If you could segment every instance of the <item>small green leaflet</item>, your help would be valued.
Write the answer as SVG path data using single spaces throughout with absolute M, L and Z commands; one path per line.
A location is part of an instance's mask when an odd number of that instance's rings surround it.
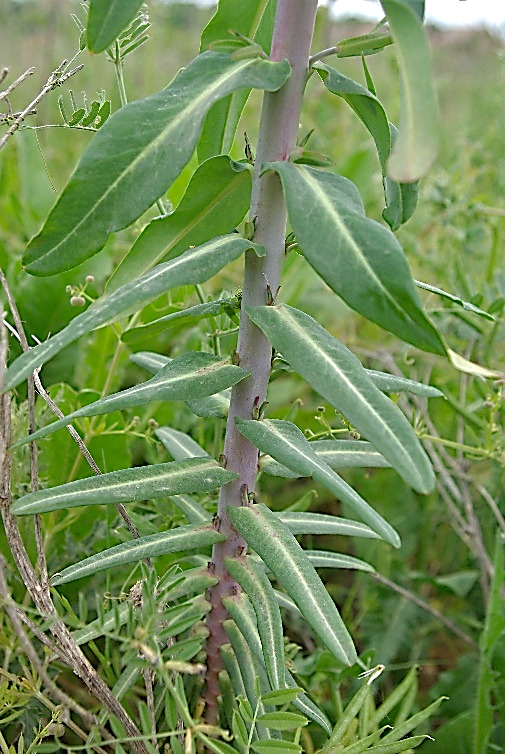
M 417 10 L 401 0 L 380 0 L 386 15 L 393 40 L 400 73 L 401 104 L 398 137 L 395 142 L 387 166 L 389 177 L 398 182 L 414 182 L 427 173 L 435 159 L 439 148 L 439 130 L 437 101 L 433 81 L 430 51 Z
M 108 293 L 144 273 L 154 265 L 174 258 L 193 245 L 199 245 L 214 237 L 233 231 L 242 221 L 249 207 L 251 184 L 251 169 L 249 165 L 238 163 L 225 156 L 218 156 L 203 163 L 192 176 L 183 198 L 175 210 L 169 216 L 153 219 L 142 232 L 115 271 L 107 284 Z
M 209 457 L 207 452 L 191 437 L 185 433 L 167 426 L 160 426 L 155 430 L 155 434 L 170 454 L 175 461 L 180 461 L 192 457 Z
M 56 585 L 69 582 L 109 568 L 118 567 L 147 558 L 174 552 L 179 552 L 207 547 L 224 540 L 225 536 L 216 531 L 211 525 L 189 525 L 172 529 L 161 533 L 133 539 L 98 553 L 64 569 L 51 577 L 51 584 Z
M 70 343 L 78 339 L 82 335 L 104 324 L 116 321 L 133 312 L 138 311 L 171 288 L 204 282 L 215 275 L 222 268 L 242 255 L 246 249 L 253 248 L 258 255 L 262 256 L 265 252 L 263 248 L 241 238 L 236 233 L 218 238 L 193 249 L 189 249 L 173 260 L 157 266 L 137 280 L 120 287 L 110 295 L 99 298 L 84 312 L 78 315 L 62 330 L 51 338 L 18 357 L 5 374 L 4 391 L 12 389 L 35 369 L 41 366 Z
M 312 451 L 310 444 L 298 427 L 290 422 L 279 420 L 244 420 L 235 418 L 238 430 L 263 452 L 267 452 L 278 461 L 302 476 L 311 476 L 353 509 L 360 518 L 384 540 L 395 547 L 400 547 L 400 538 L 393 528 L 351 487 L 343 480 Z
M 285 688 L 285 664 L 283 626 L 279 608 L 275 596 L 274 591 L 267 576 L 260 566 L 256 565 L 251 558 L 227 558 L 225 562 L 227 570 L 233 579 L 235 579 L 248 596 L 256 614 L 265 665 L 271 689 Z
M 15 446 L 44 437 L 69 424 L 77 418 L 107 414 L 117 410 L 123 410 L 156 401 L 184 400 L 209 396 L 233 385 L 247 377 L 250 373 L 220 358 L 204 352 L 187 352 L 173 359 L 150 379 L 133 387 L 110 395 L 91 403 L 56 421 L 17 442 Z
M 274 306 L 252 307 L 247 308 L 248 316 L 267 336 L 273 346 L 304 379 L 323 397 L 342 413 L 352 425 L 358 429 L 394 467 L 407 483 L 419 492 L 428 493 L 433 489 L 435 482 L 434 473 L 428 458 L 408 421 L 395 404 L 378 389 L 368 377 L 359 360 L 344 346 L 307 314 L 286 305 Z
M 316 568 L 337 568 L 344 569 L 359 570 L 371 573 L 375 573 L 375 569 L 372 565 L 361 559 L 343 554 L 322 550 L 306 550 L 306 554 L 312 565 Z
M 422 397 L 444 397 L 443 392 L 432 386 L 402 377 L 376 370 L 366 369 L 367 374 L 377 387 L 383 392 L 390 393 L 407 392 Z
M 189 160 L 199 137 L 205 114 L 215 102 L 237 89 L 251 86 L 275 92 L 291 75 L 288 61 L 274 62 L 258 58 L 235 61 L 225 54 L 206 52 L 199 56 L 178 74 L 172 83 L 161 92 L 125 106 L 111 116 L 94 137 L 40 232 L 29 245 L 23 259 L 27 271 L 37 275 L 51 275 L 74 267 L 100 250 L 111 233 L 128 226 L 156 201 L 170 186 Z
M 237 478 L 237 474 L 224 469 L 211 458 L 195 458 L 189 460 L 124 469 L 77 481 L 27 494 L 13 503 L 11 510 L 17 515 L 30 515 L 84 505 L 94 505 L 135 502 L 184 493 L 211 492 Z
M 368 442 L 359 440 L 332 440 L 318 440 L 310 442 L 311 450 L 315 452 L 318 457 L 334 470 L 349 468 L 387 468 L 392 465 Z M 280 464 L 269 456 L 262 456 L 259 461 L 261 470 L 271 475 L 294 478 L 298 477 L 297 473 Z
M 325 645 L 338 659 L 347 665 L 352 665 L 356 660 L 356 654 L 352 640 L 343 622 L 333 601 L 303 550 L 289 530 L 265 505 L 257 505 L 228 509 L 233 525 L 275 575 L 288 594 L 298 606 L 302 614 Z
M 416 280 L 414 280 L 417 287 L 439 296 L 445 298 L 467 310 L 491 321 L 495 321 L 495 317 L 491 314 L 474 305 L 470 302 L 464 301 L 461 297 L 447 292 L 435 286 Z
M 327 284 L 355 311 L 406 341 L 421 349 L 446 356 L 446 350 L 437 331 L 426 316 L 402 248 L 394 235 L 388 228 L 366 217 L 359 192 L 352 182 L 333 173 L 285 161 L 265 164 L 264 170 L 273 170 L 279 174 L 283 186 L 290 222 L 303 255 Z
M 142 0 L 90 0 L 90 5 L 88 17 L 86 36 L 88 49 L 94 53 L 101 52 L 110 45 L 133 18 L 142 4 Z

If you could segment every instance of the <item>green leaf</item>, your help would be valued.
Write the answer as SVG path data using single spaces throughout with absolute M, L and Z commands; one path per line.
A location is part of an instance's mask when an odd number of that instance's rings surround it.
M 375 573 L 375 568 L 368 563 L 356 557 L 323 550 L 306 550 L 305 553 L 312 564 L 316 568 L 335 568 L 357 570 L 365 571 L 371 573 Z
M 277 706 L 282 706 L 294 701 L 297 697 L 299 692 L 304 690 L 300 687 L 291 689 L 280 689 L 268 692 L 261 697 L 261 701 L 270 705 Z
M 318 393 L 346 416 L 349 422 L 370 440 L 405 480 L 417 491 L 427 493 L 433 489 L 435 481 L 433 470 L 427 456 L 408 421 L 399 410 L 371 381 L 357 358 L 313 319 L 304 313 L 286 305 L 248 308 L 247 313 L 254 323 L 263 330 L 272 344 L 301 376 L 305 378 Z
M 282 181 L 290 221 L 299 246 L 308 261 L 327 284 L 354 310 L 404 340 L 424 350 L 445 355 L 446 351 L 438 333 L 426 316 L 402 249 L 393 233 L 382 225 L 366 217 L 358 190 L 349 180 L 332 173 L 286 161 L 264 164 L 264 169 L 277 171 Z
M 107 285 L 107 292 L 111 291 L 143 274 L 155 264 L 175 258 L 191 246 L 201 244 L 212 238 L 232 231 L 240 224 L 249 208 L 251 185 L 250 166 L 235 162 L 225 156 L 218 156 L 203 163 L 193 175 L 184 196 L 175 211 L 168 216 L 155 219 L 145 228 L 113 274 Z
M 256 742 L 251 745 L 251 750 L 259 754 L 288 754 L 291 752 L 301 754 L 302 750 L 301 746 L 292 742 L 273 740 L 268 741 L 260 741 Z
M 379 371 L 367 369 L 367 374 L 374 383 L 381 391 L 394 393 L 401 392 L 408 392 L 415 395 L 423 397 L 444 397 L 443 392 L 432 386 L 421 383 L 405 378 Z
M 206 303 L 193 306 L 183 310 L 178 310 L 158 319 L 141 326 L 127 330 L 122 334 L 121 339 L 128 344 L 132 345 L 145 342 L 146 337 L 149 337 L 179 325 L 190 326 L 199 322 L 204 318 L 218 316 L 224 312 L 229 313 L 233 312 L 234 308 L 234 302 L 229 299 L 222 299 Z
M 142 0 L 90 0 L 90 4 L 86 34 L 88 48 L 91 52 L 96 53 L 103 51 L 114 41 L 133 18 L 142 4 Z
M 239 628 L 257 661 L 263 661 L 263 652 L 258 630 L 256 614 L 247 595 L 243 591 L 232 596 L 223 598 L 223 603 L 231 616 Z M 303 691 L 298 685 L 286 667 L 286 684 L 290 690 L 285 693 L 297 694 L 292 704 L 318 725 L 329 735 L 331 728 L 326 716 Z M 263 695 L 265 702 L 273 705 L 277 704 L 275 697 L 270 699 L 269 694 L 275 695 L 284 693 L 284 690 L 276 690 Z
M 209 454 L 187 434 L 179 431 L 167 426 L 160 426 L 155 430 L 155 434 L 170 454 L 175 461 L 181 461 L 187 458 L 196 457 L 209 457 Z
M 332 754 L 336 750 L 336 746 L 341 742 L 343 737 L 352 721 L 356 718 L 362 708 L 369 698 L 371 691 L 369 682 L 365 681 L 354 695 L 343 712 L 340 716 L 338 721 L 334 727 L 329 739 L 321 749 L 320 754 Z
M 398 741 L 417 727 L 434 715 L 443 701 L 447 700 L 447 697 L 441 697 L 434 702 L 414 715 L 404 722 L 394 727 L 394 729 L 386 735 L 383 739 L 384 744 L 392 742 Z M 386 749 L 384 753 L 386 754 Z
M 84 312 L 78 315 L 62 330 L 50 339 L 22 354 L 8 369 L 5 376 L 4 390 L 12 389 L 35 369 L 41 366 L 65 347 L 93 329 L 105 324 L 116 321 L 127 315 L 140 309 L 171 288 L 203 282 L 212 277 L 226 265 L 241 256 L 246 249 L 254 248 L 258 254 L 264 255 L 263 249 L 233 234 L 214 239 L 203 245 L 187 251 L 175 259 L 157 266 L 138 279 L 121 287 L 108 296 L 102 297 L 96 301 Z
M 237 475 L 222 468 L 212 459 L 196 458 L 178 462 L 173 462 L 125 469 L 79 480 L 55 487 L 27 494 L 13 503 L 11 510 L 18 515 L 28 515 L 84 505 L 89 505 L 134 502 L 184 493 L 210 492 L 235 479 Z
M 213 752 L 216 754 L 237 754 L 236 749 L 231 746 L 223 741 L 220 741 L 210 738 L 203 733 L 198 731 L 196 735 L 206 746 L 208 751 Z
M 257 58 L 234 61 L 227 55 L 208 52 L 198 57 L 178 74 L 172 83 L 161 92 L 125 106 L 111 116 L 94 137 L 39 234 L 30 243 L 23 260 L 27 271 L 39 275 L 51 275 L 74 267 L 101 249 L 110 233 L 128 226 L 168 189 L 191 157 L 200 133 L 204 116 L 212 104 L 236 89 L 251 87 L 276 91 L 290 75 L 290 67 L 287 61 L 277 63 Z
M 230 40 L 235 39 L 229 31 L 235 31 L 256 42 L 268 53 L 273 29 L 277 0 L 250 0 L 245 4 L 237 4 L 236 0 L 220 0 L 216 12 L 203 31 L 201 39 L 201 53 L 214 42 L 226 39 Z M 227 154 L 231 149 L 239 119 L 250 93 L 249 88 L 235 92 L 214 105 L 207 114 L 198 147 L 198 157 L 200 161 L 215 155 Z
M 133 387 L 110 395 L 91 403 L 56 421 L 17 442 L 15 446 L 46 436 L 67 425 L 77 418 L 107 414 L 117 410 L 123 410 L 157 401 L 183 400 L 190 397 L 195 398 L 211 395 L 239 382 L 250 374 L 239 367 L 230 364 L 220 358 L 204 352 L 187 352 L 173 359 L 149 380 Z M 195 455 L 201 455 L 200 451 Z
M 426 174 L 437 156 L 439 145 L 438 110 L 432 74 L 431 56 L 420 18 L 414 9 L 401 0 L 380 0 L 386 15 L 393 40 L 400 73 L 401 93 L 401 105 L 399 125 L 399 133 L 388 161 L 388 173 L 392 179 L 398 182 L 414 182 Z
M 495 317 L 491 314 L 483 310 L 469 302 L 464 301 L 461 297 L 455 295 L 447 292 L 435 286 L 416 280 L 415 283 L 421 289 L 426 290 L 439 296 L 447 299 L 467 310 L 491 321 L 495 321 Z
M 172 529 L 161 533 L 133 539 L 98 553 L 64 569 L 51 577 L 51 585 L 58 585 L 91 575 L 99 571 L 120 566 L 147 558 L 170 553 L 199 549 L 224 540 L 225 536 L 216 531 L 211 525 L 190 525 Z
M 334 603 L 312 565 L 296 540 L 287 527 L 265 506 L 261 504 L 237 508 L 229 508 L 229 514 L 233 524 L 237 530 L 271 570 L 296 604 L 307 621 L 328 649 L 344 664 L 351 665 L 356 661 L 356 654 L 352 640 L 342 620 Z
M 263 452 L 267 452 L 278 461 L 302 476 L 310 476 L 320 483 L 353 509 L 361 519 L 371 527 L 382 539 L 396 547 L 400 547 L 400 538 L 393 528 L 351 487 L 317 456 L 300 429 L 290 422 L 279 420 L 245 420 L 235 418 L 239 432 Z
M 218 418 L 226 419 L 229 409 L 231 392 L 227 390 L 223 392 L 203 398 L 187 400 L 186 404 L 191 411 L 199 416 L 206 417 L 214 416 Z M 154 352 L 138 352 L 131 355 L 130 358 L 133 362 L 153 373 L 157 372 L 167 364 L 171 362 L 171 358 Z
M 347 536 L 355 536 L 369 538 L 379 538 L 379 535 L 369 527 L 364 524 L 348 519 L 326 514 L 307 512 L 300 512 L 282 511 L 277 514 L 293 534 L 333 534 Z
M 304 717 L 296 713 L 277 711 L 273 712 L 265 713 L 258 718 L 259 723 L 268 728 L 276 730 L 293 730 L 297 728 L 303 727 L 308 724 L 308 720 Z
M 424 734 L 424 735 L 415 736 L 395 743 L 384 744 L 380 744 L 367 749 L 367 752 L 374 754 L 399 754 L 402 752 L 410 752 L 412 748 L 417 747 L 428 739 L 432 740 L 428 735 Z
M 322 62 L 317 62 L 314 67 L 322 79 L 326 88 L 331 92 L 341 97 L 352 109 L 358 116 L 370 133 L 375 143 L 382 171 L 386 205 L 383 216 L 393 230 L 397 229 L 410 218 L 417 204 L 418 189 L 417 184 L 399 184 L 395 182 L 387 175 L 386 164 L 391 151 L 392 143 L 397 137 L 397 129 L 388 120 L 386 113 L 382 104 L 370 90 Z
M 285 664 L 283 626 L 279 608 L 270 582 L 264 571 L 249 558 L 227 558 L 225 562 L 228 572 L 237 582 L 248 596 L 256 614 L 264 661 L 270 685 L 273 689 L 285 687 Z
M 370 443 L 360 440 L 339 440 L 331 439 L 310 442 L 311 448 L 319 458 L 334 470 L 349 468 L 389 468 L 390 464 Z M 260 469 L 270 475 L 297 478 L 297 474 L 268 456 L 263 456 L 260 460 Z
M 356 56 L 364 56 L 376 53 L 393 43 L 391 36 L 387 31 L 380 30 L 366 34 L 352 37 L 341 40 L 337 46 L 337 57 L 342 58 Z

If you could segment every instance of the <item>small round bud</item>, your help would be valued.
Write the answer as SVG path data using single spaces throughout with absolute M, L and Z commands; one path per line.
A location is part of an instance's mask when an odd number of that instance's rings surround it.
M 67 285 L 65 289 L 66 293 L 68 293 L 68 294 L 72 293 L 72 286 L 68 285 Z
M 156 428 L 160 427 L 159 426 L 158 422 L 153 418 L 150 418 L 148 421 L 148 426 L 155 429 Z
M 89 274 L 91 275 L 87 275 L 85 280 L 86 284 L 90 284 L 94 282 L 94 279 L 95 281 L 94 275 Z
M 80 307 L 84 306 L 86 302 L 83 296 L 72 296 L 70 299 L 70 305 L 76 307 Z

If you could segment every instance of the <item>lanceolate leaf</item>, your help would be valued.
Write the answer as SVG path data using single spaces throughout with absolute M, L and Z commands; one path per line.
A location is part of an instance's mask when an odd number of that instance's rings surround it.
M 217 238 L 203 245 L 187 251 L 175 259 L 157 266 L 138 279 L 121 287 L 109 296 L 102 297 L 95 302 L 84 312 L 75 317 L 66 327 L 50 339 L 22 354 L 7 370 L 4 390 L 13 388 L 35 369 L 41 366 L 70 343 L 78 339 L 82 335 L 106 323 L 116 321 L 127 315 L 140 309 L 171 288 L 186 285 L 204 282 L 213 276 L 226 265 L 240 256 L 247 248 L 254 248 L 259 255 L 264 254 L 264 250 L 234 234 Z
M 171 496 L 172 501 L 186 517 L 190 523 L 198 523 L 210 520 L 212 516 L 205 508 L 188 495 L 182 494 Z
M 49 435 L 80 417 L 101 415 L 138 406 L 157 401 L 183 400 L 190 397 L 195 398 L 211 395 L 240 381 L 250 374 L 239 367 L 230 364 L 220 358 L 204 352 L 188 352 L 172 360 L 149 380 L 133 387 L 110 395 L 89 404 L 61 419 L 48 425 L 19 441 L 15 446 Z
M 358 359 L 345 347 L 308 315 L 287 305 L 248 308 L 247 312 L 252 321 L 266 334 L 272 344 L 301 376 L 305 378 L 318 393 L 345 415 L 349 422 L 377 448 L 405 480 L 417 491 L 427 493 L 433 489 L 435 479 L 431 465 L 421 445 L 408 421 L 395 405 L 370 380 Z
M 237 429 L 263 452 L 267 452 L 278 461 L 302 476 L 311 476 L 322 484 L 340 499 L 347 504 L 384 540 L 396 547 L 400 546 L 399 536 L 391 526 L 361 497 L 312 451 L 310 444 L 299 428 L 289 422 L 281 420 L 243 420 L 236 418 Z
M 277 63 L 257 58 L 234 61 L 226 54 L 206 52 L 181 71 L 166 89 L 145 99 L 127 105 L 110 117 L 94 137 L 42 230 L 29 246 L 24 258 L 24 264 L 29 272 L 40 275 L 50 275 L 74 267 L 101 249 L 110 233 L 128 226 L 168 189 L 190 158 L 199 136 L 205 114 L 215 102 L 237 89 L 253 87 L 275 91 L 288 79 L 290 67 L 287 61 Z
M 369 527 L 364 524 L 348 519 L 326 514 L 307 512 L 300 512 L 285 511 L 277 513 L 280 519 L 289 529 L 294 534 L 334 534 L 348 536 L 355 536 L 369 538 L 379 538 L 379 535 Z
M 272 689 L 284 688 L 285 682 L 285 662 L 283 628 L 280 612 L 273 589 L 267 576 L 261 567 L 257 567 L 251 559 L 227 558 L 226 563 L 227 570 L 247 594 L 255 611 L 267 675 Z
M 86 34 L 88 50 L 95 53 L 101 52 L 113 42 L 132 19 L 142 4 L 142 0 L 90 0 L 90 4 Z
M 122 334 L 122 340 L 130 345 L 145 342 L 145 338 L 167 330 L 172 327 L 181 326 L 190 326 L 205 318 L 217 316 L 225 312 L 233 315 L 235 305 L 234 301 L 227 299 L 222 299 L 193 306 L 186 309 L 173 312 L 149 323 L 138 327 L 127 330 Z
M 212 43 L 226 39 L 234 39 L 229 30 L 238 32 L 257 43 L 269 54 L 277 0 L 250 0 L 245 4 L 239 4 L 234 0 L 220 0 L 217 11 L 203 31 L 201 41 L 201 52 L 205 51 Z M 198 156 L 201 161 L 214 155 L 227 154 L 231 148 L 240 116 L 251 91 L 246 89 L 234 93 L 215 104 L 207 114 L 198 147 Z
M 323 461 L 334 470 L 349 468 L 386 468 L 392 466 L 369 442 L 358 440 L 332 440 L 316 440 L 310 443 L 311 449 L 315 452 L 319 459 Z M 296 478 L 298 474 L 279 463 L 269 456 L 265 456 L 260 459 L 260 466 L 261 470 L 271 475 L 278 476 Z
M 199 245 L 216 236 L 231 232 L 243 219 L 248 209 L 251 189 L 251 177 L 250 166 L 235 162 L 225 156 L 218 156 L 203 163 L 193 175 L 183 198 L 173 213 L 168 216 L 155 219 L 145 228 L 112 276 L 107 286 L 108 292 L 141 275 L 157 263 L 171 259 L 179 255 L 192 245 Z
M 474 305 L 470 302 L 465 301 L 460 297 L 445 291 L 435 286 L 416 280 L 415 283 L 421 289 L 426 290 L 439 296 L 447 299 L 467 310 L 491 321 L 495 321 L 495 317 L 491 314 Z
M 27 494 L 16 501 L 10 510 L 18 515 L 28 515 L 84 505 L 134 502 L 184 493 L 210 492 L 233 480 L 237 475 L 222 468 L 212 459 L 195 458 L 190 460 L 123 469 Z
M 213 416 L 225 419 L 228 413 L 231 393 L 228 389 L 217 394 L 202 398 L 187 400 L 186 404 L 190 410 L 198 416 L 207 417 Z M 130 358 L 133 362 L 145 368 L 152 373 L 156 373 L 172 360 L 168 357 L 154 352 L 138 352 L 131 355 Z
M 223 603 L 243 635 L 257 661 L 263 661 L 263 652 L 259 635 L 256 614 L 247 595 L 243 591 L 232 596 L 223 598 Z M 324 714 L 304 692 L 300 691 L 293 701 L 293 705 L 315 722 L 329 735 L 331 731 L 330 723 Z M 286 667 L 286 686 L 291 689 L 298 688 L 297 684 L 290 672 Z
M 329 91 L 341 97 L 356 113 L 370 133 L 375 143 L 382 170 L 386 202 L 386 208 L 383 213 L 384 218 L 393 230 L 397 229 L 410 218 L 417 204 L 418 190 L 417 184 L 399 184 L 393 181 L 387 174 L 386 163 L 391 151 L 392 143 L 396 138 L 397 130 L 388 120 L 386 113 L 382 104 L 371 91 L 322 62 L 318 62 L 314 66 Z
M 309 560 L 296 540 L 287 527 L 265 506 L 263 504 L 238 508 L 229 508 L 229 515 L 236 529 L 256 552 L 275 575 L 286 591 L 297 605 L 302 614 L 325 645 L 338 659 L 348 665 L 352 665 L 356 660 L 356 654 L 352 640 L 342 620 L 334 603 Z
M 131 540 L 98 553 L 53 575 L 50 582 L 54 585 L 65 583 L 87 576 L 108 568 L 118 567 L 147 558 L 174 552 L 179 552 L 207 547 L 225 539 L 225 536 L 216 531 L 211 525 L 189 525 L 172 529 L 165 532 Z
M 329 551 L 319 550 L 307 550 L 305 553 L 312 564 L 315 568 L 335 568 L 359 570 L 375 573 L 375 568 L 367 562 L 355 557 Z
M 384 226 L 366 217 L 359 193 L 350 181 L 333 173 L 285 161 L 265 164 L 265 168 L 278 171 L 283 187 L 290 221 L 303 254 L 326 283 L 354 310 L 406 341 L 424 350 L 445 355 L 446 351 L 438 333 L 426 316 L 402 249 L 393 233 Z
M 388 164 L 388 173 L 392 179 L 398 182 L 414 182 L 423 176 L 430 168 L 437 154 L 439 145 L 438 115 L 436 98 L 431 70 L 431 61 L 429 48 L 418 13 L 402 0 L 381 0 L 390 28 L 400 72 L 401 86 L 401 106 L 398 137 L 395 142 Z
M 155 429 L 155 434 L 170 454 L 175 461 L 181 461 L 187 458 L 196 457 L 208 457 L 207 452 L 195 441 L 187 434 L 167 426 L 162 426 Z
M 432 386 L 421 383 L 416 381 L 379 371 L 367 369 L 367 374 L 374 383 L 381 391 L 394 393 L 399 392 L 408 392 L 415 395 L 423 397 L 444 397 L 443 392 Z

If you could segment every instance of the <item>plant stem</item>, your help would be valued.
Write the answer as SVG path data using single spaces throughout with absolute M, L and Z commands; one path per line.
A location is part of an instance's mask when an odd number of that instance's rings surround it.
M 240 366 L 251 372 L 251 376 L 233 388 L 226 432 L 224 453 L 227 468 L 238 473 L 239 479 L 222 488 L 218 508 L 219 530 L 227 536 L 227 540 L 213 549 L 212 567 L 219 580 L 209 595 L 212 607 L 207 624 L 209 635 L 207 650 L 207 687 L 206 691 L 207 721 L 212 724 L 217 720 L 218 674 L 222 667 L 219 648 L 229 641 L 222 625 L 227 614 L 221 600 L 238 588 L 225 569 L 224 560 L 242 551 L 246 544 L 233 528 L 228 515 L 228 508 L 241 506 L 243 496 L 254 490 L 257 474 L 258 450 L 236 430 L 235 417 L 250 419 L 265 399 L 271 367 L 272 348 L 265 336 L 247 317 L 245 307 L 268 304 L 275 297 L 280 285 L 281 272 L 285 254 L 286 211 L 279 179 L 273 172 L 260 176 L 263 162 L 287 160 L 296 143 L 302 100 L 308 72 L 308 63 L 318 0 L 279 0 L 277 10 L 270 58 L 274 61 L 288 59 L 292 68 L 291 77 L 278 92 L 264 94 L 253 183 L 250 217 L 255 224 L 254 241 L 265 246 L 267 254 L 261 259 L 252 251 L 246 253 L 241 315 L 237 351 Z

